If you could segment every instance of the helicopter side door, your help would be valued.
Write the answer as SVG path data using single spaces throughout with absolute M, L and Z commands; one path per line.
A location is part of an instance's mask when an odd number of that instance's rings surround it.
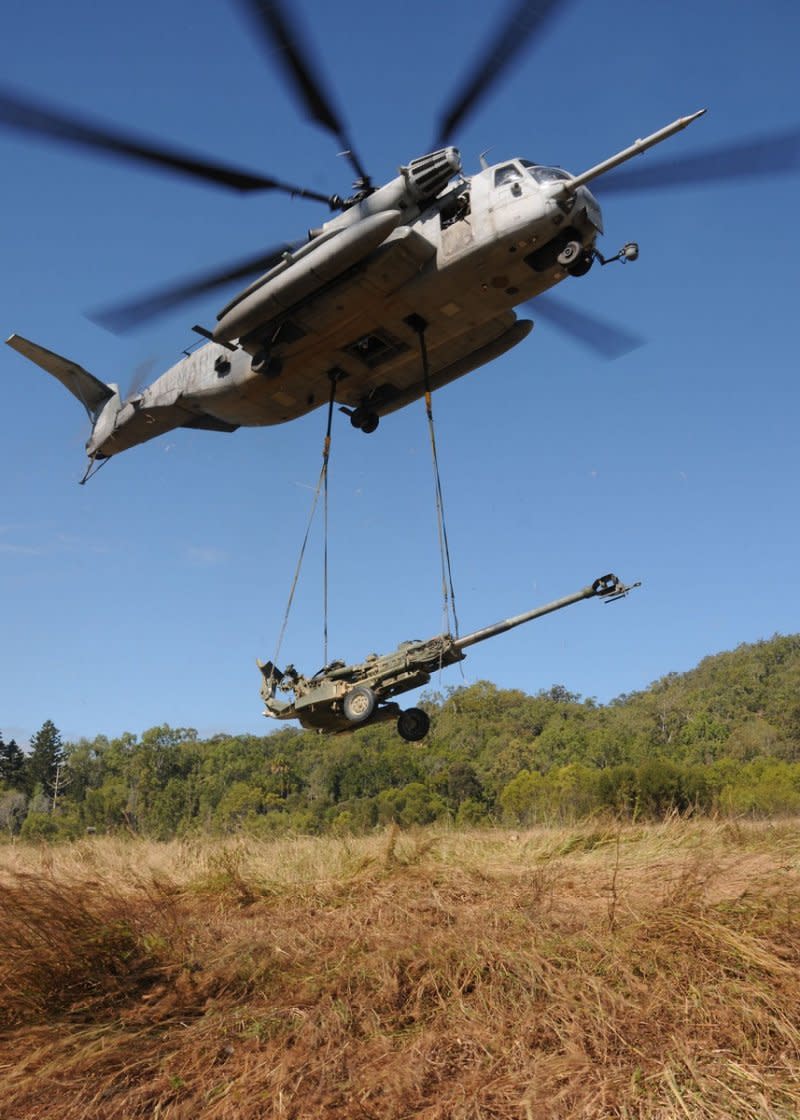
M 516 160 L 488 169 L 488 211 L 494 234 L 501 236 L 523 223 L 530 217 L 532 197 L 537 192 L 536 186 Z

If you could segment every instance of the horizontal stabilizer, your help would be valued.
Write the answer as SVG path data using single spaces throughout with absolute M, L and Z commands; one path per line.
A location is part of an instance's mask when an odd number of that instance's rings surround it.
M 7 344 L 29 359 L 56 378 L 82 403 L 93 421 L 101 407 L 116 393 L 116 386 L 109 386 L 95 377 L 79 365 L 18 335 L 14 334 L 6 340 Z

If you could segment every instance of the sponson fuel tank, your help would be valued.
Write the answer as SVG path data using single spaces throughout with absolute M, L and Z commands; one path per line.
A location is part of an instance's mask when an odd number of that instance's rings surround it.
M 214 339 L 223 343 L 242 338 L 262 325 L 280 316 L 297 303 L 320 289 L 321 285 L 332 281 L 376 249 L 400 225 L 403 215 L 399 209 L 393 209 L 364 218 L 356 225 L 309 243 L 279 265 L 220 312 L 219 321 L 213 333 Z

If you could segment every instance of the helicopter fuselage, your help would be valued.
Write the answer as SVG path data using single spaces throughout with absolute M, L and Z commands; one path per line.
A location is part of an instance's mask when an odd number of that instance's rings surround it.
M 212 341 L 198 347 L 124 405 L 112 399 L 98 417 L 86 450 L 95 458 L 110 456 L 179 426 L 231 431 L 238 427 L 272 425 L 294 420 L 328 401 L 332 376 L 336 377 L 336 403 L 381 417 L 424 395 L 425 386 L 420 357 L 419 323 L 424 323 L 431 388 L 437 388 L 500 356 L 527 336 L 533 323 L 517 319 L 513 308 L 563 281 L 571 272 L 587 271 L 602 222 L 599 206 L 585 185 L 577 188 L 565 201 L 559 197 L 558 184 L 571 178 L 564 172 L 515 159 L 458 179 L 432 200 L 415 200 L 401 177 L 360 201 L 310 235 L 310 240 L 222 308 Z M 580 258 L 565 265 L 557 259 L 567 243 L 581 246 Z

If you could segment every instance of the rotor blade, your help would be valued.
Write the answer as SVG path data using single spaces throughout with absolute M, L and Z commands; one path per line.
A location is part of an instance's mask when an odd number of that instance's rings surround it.
M 132 372 L 128 386 L 122 401 L 126 402 L 139 395 L 142 388 L 145 384 L 155 364 L 155 357 L 150 356 L 139 363 Z
M 357 176 L 367 184 L 371 181 L 350 141 L 343 123 L 334 106 L 332 98 L 322 87 L 319 66 L 313 63 L 307 36 L 299 28 L 297 21 L 290 18 L 287 10 L 279 0 L 239 0 L 250 15 L 258 30 L 269 46 L 277 49 L 277 56 L 291 85 L 304 106 L 309 117 L 328 130 L 337 138 Z M 270 49 L 270 58 L 275 57 Z
M 770 176 L 800 170 L 800 128 L 738 142 L 674 160 L 651 163 L 623 171 L 610 173 L 602 182 L 601 191 L 603 195 L 639 190 L 723 181 L 728 179 Z
M 244 259 L 199 277 L 188 278 L 124 304 L 106 308 L 90 313 L 89 318 L 98 324 L 116 333 L 122 333 L 182 304 L 196 296 L 216 289 L 236 280 L 266 272 L 281 260 L 285 252 L 297 247 L 298 243 L 276 246 L 262 251 L 259 255 Z
M 533 35 L 543 30 L 550 17 L 565 7 L 569 0 L 516 0 L 514 7 L 499 28 L 489 46 L 440 117 L 439 130 L 433 147 L 441 147 L 453 137 L 455 129 L 508 67 L 527 44 Z
M 325 202 L 329 201 L 328 196 L 266 176 L 247 172 L 183 153 L 176 149 L 163 147 L 119 130 L 110 128 L 77 116 L 68 116 L 48 106 L 0 89 L 0 126 L 22 132 L 38 134 L 69 145 L 79 146 L 146 163 L 239 191 L 276 190 Z
M 540 295 L 528 301 L 525 305 L 533 313 L 568 335 L 592 352 L 608 360 L 618 358 L 644 345 L 646 339 L 629 331 L 562 302 L 549 295 Z

